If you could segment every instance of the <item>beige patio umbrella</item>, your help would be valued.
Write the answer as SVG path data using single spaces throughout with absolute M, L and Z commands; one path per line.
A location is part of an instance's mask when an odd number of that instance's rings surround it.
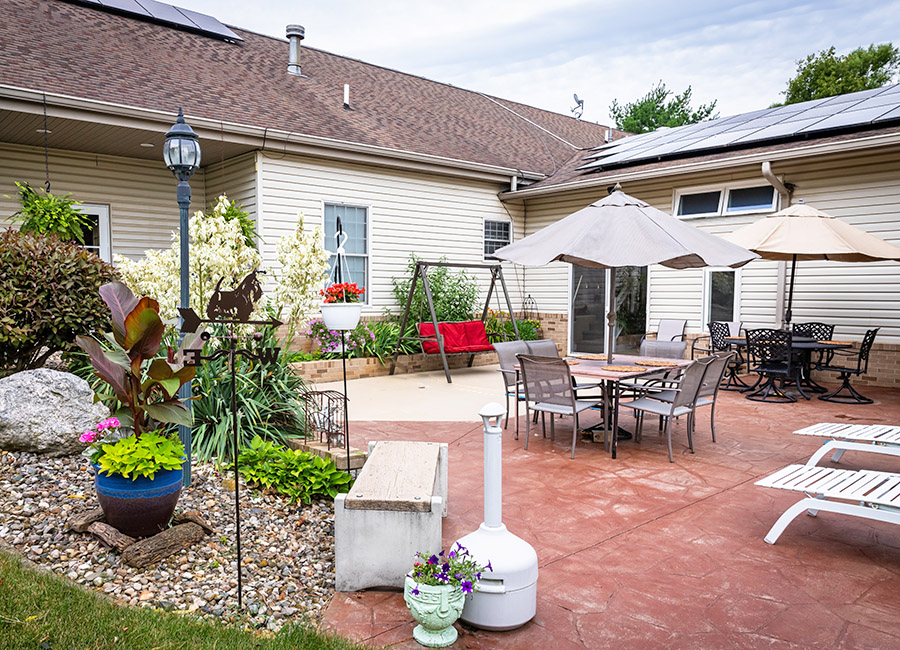
M 756 253 L 763 259 L 783 261 L 791 261 L 790 285 L 785 320 L 787 326 L 791 322 L 796 266 L 798 260 L 828 260 L 846 262 L 900 261 L 900 246 L 892 244 L 800 201 L 796 204 L 724 236 L 728 240 Z
M 494 252 L 497 258 L 528 266 L 546 265 L 553 261 L 562 261 L 588 267 L 611 269 L 611 287 L 615 288 L 615 271 L 617 267 L 658 264 L 677 269 L 716 266 L 737 268 L 759 256 L 712 234 L 702 231 L 625 193 L 617 186 L 609 196 L 586 207 L 537 232 Z M 615 298 L 613 289 L 608 313 L 607 344 L 608 361 L 612 362 L 615 316 Z

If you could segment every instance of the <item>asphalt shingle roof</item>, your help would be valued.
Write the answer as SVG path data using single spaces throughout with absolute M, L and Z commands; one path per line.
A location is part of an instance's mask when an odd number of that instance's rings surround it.
M 300 60 L 305 79 L 287 73 L 288 42 L 234 28 L 244 42 L 235 44 L 59 0 L 0 0 L 0 83 L 52 93 L 171 112 L 182 104 L 186 115 L 243 124 L 549 174 L 570 158 L 575 149 L 510 112 L 504 105 L 577 147 L 586 148 L 604 142 L 608 128 L 498 98 L 489 99 L 481 94 L 304 46 Z M 343 109 L 343 84 L 349 83 L 352 110 Z

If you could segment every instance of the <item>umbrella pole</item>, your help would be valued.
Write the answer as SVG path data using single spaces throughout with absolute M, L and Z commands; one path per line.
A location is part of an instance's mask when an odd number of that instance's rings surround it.
M 789 292 L 786 312 L 785 315 L 785 329 L 789 329 L 791 324 L 792 316 L 792 301 L 794 289 L 797 257 L 795 253 L 792 258 Z
M 613 360 L 613 351 L 615 336 L 616 313 L 615 302 L 616 268 L 609 268 L 609 293 L 610 299 L 607 323 L 607 361 L 610 365 Z

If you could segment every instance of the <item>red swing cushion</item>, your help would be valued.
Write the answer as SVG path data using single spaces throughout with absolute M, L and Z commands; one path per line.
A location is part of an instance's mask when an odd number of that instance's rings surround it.
M 438 330 L 444 338 L 444 350 L 446 354 L 457 353 L 469 353 L 487 351 L 493 351 L 493 346 L 488 340 L 483 321 L 448 322 L 438 323 Z M 418 323 L 419 336 L 434 336 L 434 324 L 429 322 Z M 424 353 L 429 354 L 440 354 L 440 349 L 436 340 L 422 342 Z

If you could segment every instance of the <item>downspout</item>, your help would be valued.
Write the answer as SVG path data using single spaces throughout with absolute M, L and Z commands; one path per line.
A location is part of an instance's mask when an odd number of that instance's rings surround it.
M 786 295 L 785 294 L 787 278 L 787 264 L 783 261 L 778 261 L 777 266 L 776 301 L 775 328 L 779 324 L 784 325 Z M 761 167 L 761 172 L 764 179 L 777 190 L 781 198 L 781 209 L 790 207 L 793 189 L 793 185 L 787 185 L 775 176 L 769 161 L 763 161 Z

